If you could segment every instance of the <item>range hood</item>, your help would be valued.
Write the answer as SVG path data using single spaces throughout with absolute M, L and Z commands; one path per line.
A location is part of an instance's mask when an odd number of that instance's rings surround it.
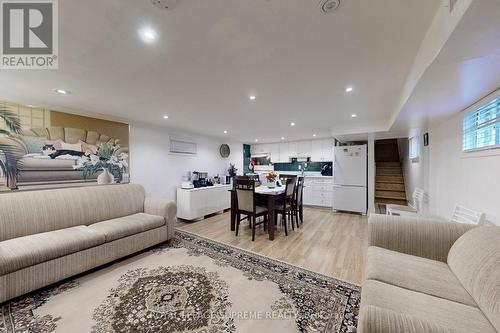
M 269 154 L 265 153 L 262 153 L 258 154 L 251 154 L 251 158 L 269 158 Z

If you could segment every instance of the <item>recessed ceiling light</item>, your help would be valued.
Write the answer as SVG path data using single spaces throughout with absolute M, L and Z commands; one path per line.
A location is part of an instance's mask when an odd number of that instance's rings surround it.
M 285 137 L 281 137 L 281 140 L 285 140 Z
M 296 123 L 292 122 L 291 121 L 290 126 L 295 126 L 295 124 Z
M 65 94 L 70 94 L 70 91 L 62 89 L 54 89 L 55 92 L 60 94 L 67 95 Z
M 357 114 L 352 114 L 351 116 L 352 118 L 356 118 L 357 116 Z
M 256 98 L 256 96 L 254 95 L 250 95 L 249 98 L 251 100 L 255 100 Z
M 313 134 L 313 137 L 316 137 L 316 134 Z
M 226 130 L 225 129 L 223 133 L 226 134 L 229 132 Z
M 158 36 L 157 32 L 153 29 L 148 27 L 146 27 L 139 30 L 139 35 L 143 42 L 151 44 L 150 43 L 156 42 L 155 41 L 157 40 Z
M 255 139 L 255 142 L 258 142 L 258 139 Z
M 353 91 L 353 87 L 349 87 L 351 86 L 347 87 L 346 86 L 345 92 L 348 93 L 352 92 Z
M 169 116 L 168 115 L 164 115 L 163 118 L 165 119 L 169 119 Z

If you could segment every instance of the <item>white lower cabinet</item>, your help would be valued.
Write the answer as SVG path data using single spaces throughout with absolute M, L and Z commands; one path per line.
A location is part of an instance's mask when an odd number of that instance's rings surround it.
M 305 205 L 319 206 L 322 207 L 332 207 L 333 203 L 333 177 L 308 177 L 306 176 L 304 184 L 303 201 Z
M 188 220 L 193 220 L 230 208 L 230 185 L 215 185 L 215 186 L 193 189 L 185 189 L 177 188 L 177 217 Z

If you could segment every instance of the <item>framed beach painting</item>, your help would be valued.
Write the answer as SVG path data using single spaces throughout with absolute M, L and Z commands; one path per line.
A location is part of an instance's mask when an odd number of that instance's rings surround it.
M 124 123 L 23 105 L 9 102 L 0 102 L 0 191 L 26 190 L 72 186 L 103 185 L 129 182 L 129 125 Z

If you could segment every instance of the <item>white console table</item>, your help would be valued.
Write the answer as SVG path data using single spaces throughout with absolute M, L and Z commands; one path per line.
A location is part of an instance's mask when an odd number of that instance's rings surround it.
M 177 188 L 177 217 L 182 219 L 191 220 L 197 219 L 230 208 L 230 202 L 231 196 L 229 190 L 231 189 L 231 185 L 216 185 L 212 186 L 190 189 Z

